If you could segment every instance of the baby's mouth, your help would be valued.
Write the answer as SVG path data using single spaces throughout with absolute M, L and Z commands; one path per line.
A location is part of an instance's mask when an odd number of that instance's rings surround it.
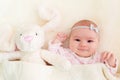
M 80 51 L 89 51 L 86 49 L 77 49 Z

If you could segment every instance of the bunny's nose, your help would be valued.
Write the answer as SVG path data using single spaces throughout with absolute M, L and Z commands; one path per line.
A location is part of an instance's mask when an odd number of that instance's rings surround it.
M 33 38 L 32 36 L 25 36 L 24 39 L 26 42 L 30 42 Z

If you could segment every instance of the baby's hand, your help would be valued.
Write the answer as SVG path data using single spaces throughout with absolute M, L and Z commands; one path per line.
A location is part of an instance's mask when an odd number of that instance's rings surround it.
M 59 32 L 56 37 L 56 39 L 57 39 L 62 42 L 63 42 L 67 39 L 67 35 L 65 33 L 61 32 Z
M 52 43 L 64 42 L 67 38 L 67 34 L 63 33 L 64 32 L 61 32 L 57 33 L 57 34 L 55 38 Z
M 116 59 L 114 54 L 110 52 L 105 51 L 105 52 L 102 53 L 101 58 L 102 62 L 107 62 L 109 66 L 114 67 L 116 67 Z

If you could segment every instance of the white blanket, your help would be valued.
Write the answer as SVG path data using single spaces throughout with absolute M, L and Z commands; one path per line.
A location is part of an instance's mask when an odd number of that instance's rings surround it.
M 105 65 L 101 64 L 94 64 L 84 65 L 80 65 L 72 66 L 67 69 L 62 69 L 52 66 L 47 66 L 34 63 L 31 63 L 19 61 L 6 61 L 0 64 L 0 80 L 120 80 L 120 77 L 119 79 L 116 77 L 110 74 L 108 70 Z

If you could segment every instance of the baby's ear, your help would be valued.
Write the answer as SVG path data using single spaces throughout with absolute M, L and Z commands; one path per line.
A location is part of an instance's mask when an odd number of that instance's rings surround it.
M 13 31 L 15 31 L 13 27 L 12 26 L 7 24 L 2 24 L 4 25 L 0 25 L 0 51 L 14 51 L 15 49 L 14 35 L 15 32 Z

